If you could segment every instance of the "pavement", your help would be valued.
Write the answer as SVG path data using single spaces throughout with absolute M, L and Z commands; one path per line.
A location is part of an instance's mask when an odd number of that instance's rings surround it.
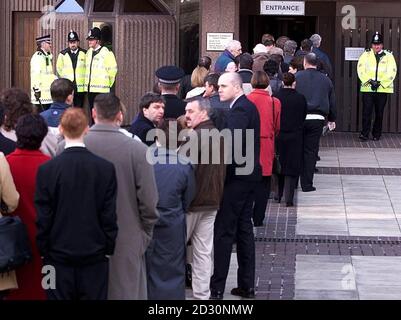
M 401 135 L 385 134 L 380 141 L 359 142 L 358 134 L 346 133 L 331 133 L 321 139 L 320 160 L 317 165 L 319 172 L 313 181 L 318 191 L 307 193 L 297 190 L 295 198 L 295 207 L 291 208 L 269 201 L 264 226 L 255 229 L 256 261 L 256 300 L 401 300 Z M 225 299 L 239 299 L 228 294 L 232 287 L 236 287 L 236 256 L 234 251 L 227 281 Z M 190 299 L 191 294 L 189 289 L 186 296 Z

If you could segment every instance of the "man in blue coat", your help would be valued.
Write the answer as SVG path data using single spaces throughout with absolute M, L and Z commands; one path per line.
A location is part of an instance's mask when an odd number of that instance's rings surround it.
M 241 54 L 242 52 L 242 46 L 240 42 L 236 40 L 231 40 L 227 45 L 224 52 L 220 55 L 215 64 L 214 72 L 218 73 L 222 73 L 225 72 L 227 65 L 231 62 L 235 62 L 235 58 Z
M 67 79 L 56 79 L 52 84 L 50 89 L 53 102 L 49 109 L 41 113 L 42 118 L 43 117 L 50 128 L 56 128 L 59 126 L 61 117 L 66 110 L 73 105 L 74 97 L 74 83 Z

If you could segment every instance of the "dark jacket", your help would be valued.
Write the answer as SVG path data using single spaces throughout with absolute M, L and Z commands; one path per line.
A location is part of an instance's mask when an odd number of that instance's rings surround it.
M 175 151 L 159 148 L 154 151 L 155 156 L 166 161 L 157 163 L 154 166 L 155 177 L 159 195 L 159 199 L 157 207 L 160 217 L 154 229 L 153 237 L 146 252 L 147 286 L 149 300 L 185 300 L 185 294 L 186 219 L 186 213 L 195 193 L 195 182 L 193 168 L 189 163 L 188 158 L 185 165 L 182 160 Z
M 312 51 L 314 53 L 315 53 L 318 59 L 321 63 L 321 69 L 320 71 L 328 75 L 330 79 L 333 79 L 333 70 L 331 62 L 327 54 L 324 52 L 319 48 L 314 47 Z
M 297 92 L 293 89 L 286 88 L 282 88 L 276 96 L 281 102 L 281 129 L 277 140 L 276 149 L 280 156 L 280 163 L 282 167 L 282 174 L 289 176 L 296 176 L 300 175 L 302 167 L 303 149 L 303 131 L 304 123 L 307 111 L 307 106 L 305 97 Z
M 329 118 L 327 119 L 332 122 L 336 120 L 336 115 L 335 96 L 334 87 L 330 79 L 315 68 L 310 68 L 296 73 L 296 91 L 305 96 L 308 108 L 308 114 L 319 114 Z
M 116 221 L 116 203 L 117 185 L 115 169 L 113 164 L 89 152 L 86 148 L 75 147 L 67 149 L 59 156 L 41 166 L 38 171 L 35 198 L 35 203 L 38 215 L 37 220 L 38 231 L 37 236 L 37 242 L 41 255 L 57 262 L 69 265 L 86 265 L 106 260 L 106 255 L 113 255 L 118 229 Z
M 190 74 L 184 76 L 181 81 L 180 90 L 178 96 L 179 98 L 184 99 L 186 98 L 187 93 L 193 89 L 191 80 L 192 74 Z
M 15 142 L 12 140 L 7 138 L 2 134 L 0 132 L 0 153 L 1 151 L 4 155 L 8 155 L 15 151 L 16 147 L 16 142 Z
M 219 209 L 223 193 L 226 168 L 224 161 L 224 140 L 220 139 L 219 143 L 211 138 L 207 139 L 201 139 L 204 134 L 216 128 L 211 119 L 201 123 L 194 129 L 193 133 L 197 138 L 198 153 L 196 156 L 195 175 L 196 181 L 196 194 L 195 198 L 191 204 L 189 211 L 191 212 L 204 211 L 216 211 Z M 202 152 L 206 152 L 209 151 L 209 164 L 202 164 Z M 220 160 L 218 164 L 212 164 L 214 157 L 219 154 L 220 156 Z M 192 142 L 196 140 L 188 140 Z
M 166 94 L 162 96 L 166 99 L 164 119 L 169 118 L 176 119 L 185 114 L 186 102 L 180 99 L 175 95 L 171 94 Z
M 230 103 L 225 101 L 221 101 L 218 93 L 215 94 L 209 98 L 212 109 L 211 111 L 210 118 L 213 122 L 215 127 L 219 130 L 223 130 L 226 126 L 226 118 L 228 113 L 230 109 Z
M 251 80 L 253 76 L 253 74 L 252 70 L 246 69 L 240 69 L 238 72 L 238 73 L 241 77 L 243 83 L 251 83 Z
M 140 138 L 143 143 L 149 146 L 150 146 L 155 143 L 155 138 L 151 141 L 146 141 L 146 137 L 149 131 L 156 128 L 156 127 L 153 123 L 153 122 L 148 119 L 141 113 L 139 113 L 137 117 L 132 124 L 131 128 L 130 128 L 129 132 L 136 136 Z
M 58 127 L 60 123 L 60 120 L 63 114 L 70 106 L 64 103 L 62 103 L 54 102 L 50 107 L 49 109 L 45 111 L 40 114 L 45 120 L 48 126 L 51 127 Z
M 278 75 L 274 75 L 276 76 L 269 76 L 270 80 L 270 86 L 272 90 L 272 94 L 274 95 L 278 93 L 283 86 L 283 84 L 282 80 L 279 79 Z
M 214 69 L 215 74 L 216 73 L 224 73 L 227 66 L 230 62 L 235 62 L 235 57 L 227 50 L 225 50 L 218 58 L 216 61 Z
M 229 110 L 230 108 L 230 103 L 226 101 L 221 101 L 218 93 L 216 93 L 209 98 L 210 100 L 211 107 L 214 109 L 218 109 Z
M 243 95 L 237 99 L 227 116 L 227 128 L 231 130 L 233 135 L 233 144 L 232 149 L 233 159 L 233 163 L 228 165 L 227 170 L 227 176 L 226 180 L 229 181 L 233 179 L 238 180 L 257 182 L 262 179 L 262 171 L 259 159 L 260 159 L 260 119 L 258 111 L 255 105 L 247 99 L 245 95 Z M 234 146 L 238 147 L 242 146 L 242 156 L 248 155 L 246 161 L 242 164 L 237 161 L 240 159 L 235 159 L 234 152 Z M 247 144 L 246 137 L 246 129 L 253 130 L 253 139 L 251 144 Z M 234 141 L 234 131 L 237 129 L 242 130 L 241 141 Z M 247 168 L 252 167 L 248 174 L 244 174 L 244 169 L 247 164 Z M 253 157 L 253 163 L 247 163 L 252 159 Z M 254 153 L 251 158 L 250 152 Z M 252 149 L 247 151 L 247 147 Z

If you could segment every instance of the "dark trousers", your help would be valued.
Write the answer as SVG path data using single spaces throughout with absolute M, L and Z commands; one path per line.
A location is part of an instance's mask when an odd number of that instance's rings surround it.
M 362 132 L 361 132 L 363 136 L 368 137 L 371 129 L 372 117 L 373 109 L 375 112 L 375 118 L 372 133 L 373 137 L 380 138 L 382 133 L 382 126 L 384 110 L 388 97 L 388 93 L 362 93 L 363 109 L 363 117 L 362 121 L 363 127 Z
M 298 181 L 298 177 L 294 176 L 289 176 L 279 175 L 279 182 L 278 180 L 279 188 L 279 199 L 281 199 L 284 195 L 286 203 L 293 203 L 295 188 Z
M 89 110 L 91 112 L 94 106 L 94 102 L 95 98 L 100 94 L 98 93 L 88 93 Z
M 237 279 L 239 288 L 246 289 L 254 288 L 255 274 L 255 248 L 252 219 L 254 194 L 255 189 L 259 184 L 256 182 L 249 182 L 237 180 L 229 181 L 225 186 L 222 203 L 220 210 L 217 215 L 214 230 L 214 272 L 212 277 L 210 287 L 212 292 L 224 292 L 229 268 L 233 244 L 236 242 L 238 264 Z
M 86 266 L 75 267 L 69 266 L 51 261 L 46 264 L 53 266 L 56 270 L 56 290 L 46 290 L 48 300 L 107 300 L 108 288 L 109 265 L 108 261 L 101 262 Z
M 312 187 L 313 185 L 313 180 L 317 157 L 319 150 L 319 145 L 322 132 L 324 124 L 324 120 L 306 120 L 304 126 L 304 135 L 303 168 L 301 178 L 301 185 L 302 189 Z
M 85 99 L 85 93 L 77 93 L 77 91 L 74 95 L 74 103 L 73 101 L 74 106 L 79 108 L 83 108 L 84 103 Z
M 253 219 L 255 226 L 259 226 L 263 224 L 263 221 L 265 217 L 268 200 L 270 194 L 271 184 L 271 176 L 264 176 L 262 181 L 259 183 L 255 190 L 255 201 L 253 211 Z

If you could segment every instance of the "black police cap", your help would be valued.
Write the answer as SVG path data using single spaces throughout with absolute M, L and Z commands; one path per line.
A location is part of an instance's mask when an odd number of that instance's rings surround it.
M 163 66 L 156 71 L 156 75 L 159 80 L 160 83 L 169 84 L 178 84 L 185 75 L 185 73 L 182 69 L 175 66 Z
M 372 44 L 383 44 L 383 36 L 376 31 L 372 39 Z
M 79 38 L 78 34 L 75 31 L 71 30 L 68 35 L 68 40 L 69 42 L 76 41 L 80 41 Z
M 87 40 L 100 40 L 101 38 L 101 31 L 98 27 L 94 27 L 96 28 L 91 29 L 88 35 Z

